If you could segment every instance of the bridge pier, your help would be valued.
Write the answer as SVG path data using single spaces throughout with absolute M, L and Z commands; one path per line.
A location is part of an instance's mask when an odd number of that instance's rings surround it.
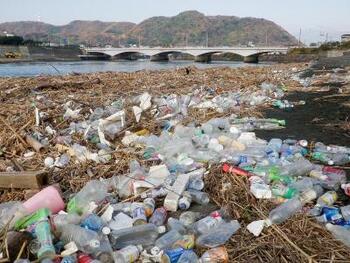
M 212 62 L 211 61 L 211 55 L 201 55 L 199 56 L 195 56 L 195 62 L 206 63 Z
M 258 63 L 259 61 L 258 55 L 252 55 L 250 56 L 245 56 L 243 60 L 245 63 Z
M 169 59 L 168 54 L 156 54 L 158 55 L 154 55 L 150 57 L 150 61 L 169 61 Z

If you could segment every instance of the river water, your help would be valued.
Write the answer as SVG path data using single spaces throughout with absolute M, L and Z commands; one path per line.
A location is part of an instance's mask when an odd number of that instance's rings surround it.
M 16 63 L 0 64 L 0 77 L 30 76 L 47 75 L 62 75 L 74 72 L 78 73 L 101 72 L 111 71 L 118 72 L 133 72 L 143 70 L 162 70 L 179 68 L 191 66 L 196 66 L 197 68 L 226 67 L 234 68 L 251 66 L 258 67 L 268 65 L 268 63 L 250 64 L 232 61 L 227 62 L 219 61 L 214 61 L 210 63 L 198 63 L 191 61 L 180 61 L 158 62 L 152 62 L 148 60 L 139 60 L 135 61 L 84 61 L 62 62 L 34 62 Z

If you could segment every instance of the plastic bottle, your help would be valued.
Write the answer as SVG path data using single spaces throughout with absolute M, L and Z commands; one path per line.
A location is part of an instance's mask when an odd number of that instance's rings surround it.
M 223 222 L 219 224 L 215 227 L 209 230 L 208 232 L 204 233 L 198 237 L 196 241 L 196 245 L 203 247 L 214 248 L 225 244 L 228 239 L 240 228 L 240 225 L 237 220 L 233 220 L 229 222 Z
M 37 253 L 37 255 L 39 259 L 50 258 L 54 258 L 56 253 L 55 254 L 55 249 L 52 242 L 52 236 L 51 232 L 50 225 L 47 219 L 45 219 L 36 223 L 35 228 L 35 234 L 40 244 L 40 248 Z
M 176 230 L 181 234 L 185 234 L 186 232 L 186 227 L 184 225 L 180 220 L 170 217 L 167 221 L 167 227 L 168 231 L 171 230 Z
M 52 215 L 50 216 L 51 222 L 52 227 L 53 225 L 53 229 L 59 232 L 60 232 L 63 226 L 68 224 L 72 224 L 76 225 L 80 224 L 81 220 L 81 216 L 80 216 L 77 214 L 55 214 L 57 215 Z
M 190 206 L 192 201 L 192 197 L 190 193 L 186 191 L 185 191 L 182 196 L 179 200 L 179 204 L 178 204 L 180 209 L 182 210 L 186 210 L 189 209 Z
M 187 188 L 190 189 L 201 191 L 204 187 L 205 186 L 204 183 L 203 179 L 199 178 L 190 178 L 189 183 Z
M 152 189 L 152 190 L 145 193 L 143 193 L 141 194 L 141 198 L 154 198 L 163 197 L 167 195 L 168 193 L 168 191 L 164 188 L 160 188 L 158 189 Z
M 278 206 L 274 209 L 270 211 L 269 216 L 267 223 L 267 225 L 274 224 L 280 224 L 284 222 L 295 214 L 302 209 L 302 208 L 305 203 L 317 198 L 318 193 L 314 190 L 310 189 L 301 194 L 301 196 L 295 197 Z
M 209 203 L 210 199 L 208 194 L 204 192 L 191 189 L 188 189 L 188 191 L 192 198 L 192 201 L 196 203 L 201 205 L 205 205 Z
M 197 254 L 192 250 L 185 250 L 180 257 L 177 262 L 178 263 L 198 263 L 199 261 Z
M 128 228 L 120 229 L 116 231 L 111 231 L 110 238 L 113 249 L 120 249 L 129 245 L 139 245 L 146 246 L 154 244 L 154 243 L 158 236 L 160 232 L 164 232 L 164 228 L 160 229 L 153 224 L 144 224 L 146 225 L 141 225 Z
M 188 226 L 192 225 L 195 221 L 199 219 L 201 215 L 201 213 L 199 212 L 185 211 L 187 212 L 184 212 L 180 215 L 179 220 L 184 226 Z
M 334 204 L 337 201 L 338 197 L 337 193 L 334 191 L 329 191 L 321 195 L 317 200 L 317 205 L 321 207 L 326 206 L 330 206 Z
M 155 200 L 152 198 L 146 198 L 146 200 L 145 198 L 143 202 L 145 209 L 145 213 L 147 217 L 150 217 L 153 213 L 155 209 Z
M 155 245 L 155 246 L 161 250 L 168 249 L 166 248 L 171 248 L 174 243 L 179 240 L 183 237 L 179 232 L 175 230 L 171 230 L 156 240 Z
M 223 171 L 226 173 L 230 173 L 236 175 L 246 176 L 250 176 L 251 174 L 248 172 L 238 167 L 232 166 L 228 164 L 225 163 L 222 167 Z
M 92 230 L 96 232 L 99 232 L 104 226 L 104 224 L 101 218 L 95 214 L 90 214 L 81 222 L 80 226 L 86 229 L 88 229 Z
M 274 138 L 270 140 L 267 146 L 267 151 L 273 151 L 278 153 L 279 152 L 280 152 L 282 146 L 282 142 L 283 143 L 281 139 L 277 138 Z
M 350 247 L 350 229 L 347 228 L 342 226 L 335 225 L 328 223 L 326 225 L 327 230 L 329 230 L 336 239 L 340 241 L 345 245 L 348 247 Z
M 150 219 L 149 218 L 149 223 L 151 223 L 157 226 L 161 226 L 165 224 L 164 223 L 167 217 L 167 212 L 165 208 L 163 207 L 161 207 L 156 209 Z
M 137 261 L 143 249 L 142 246 L 138 245 L 138 246 L 133 245 L 129 245 L 119 250 L 114 252 L 113 255 L 114 259 L 116 263 L 132 263 Z
M 199 261 L 201 263 L 212 263 L 217 262 L 224 263 L 228 263 L 229 257 L 228 258 L 228 253 L 225 247 L 216 247 L 218 248 L 213 248 L 205 252 L 201 257 Z
M 296 189 L 289 187 L 279 183 L 279 184 L 274 185 L 272 188 L 272 192 L 275 196 L 279 196 L 288 199 L 290 199 L 295 196 L 298 192 Z
M 180 257 L 186 250 L 180 247 L 176 248 L 166 250 L 162 257 L 162 263 L 167 263 L 178 262 L 178 261 Z
M 133 209 L 132 213 L 133 221 L 134 219 L 133 224 L 135 226 L 145 224 L 147 224 L 147 219 L 145 209 L 144 207 L 135 207 L 137 208 Z
M 69 255 L 71 256 L 66 256 L 62 258 L 61 263 L 76 263 L 77 261 L 76 255 Z
M 66 244 L 72 241 L 74 241 L 78 248 L 82 251 L 89 254 L 98 251 L 98 250 L 100 246 L 100 239 L 97 233 L 94 231 L 87 229 L 85 229 L 79 226 L 70 224 L 68 224 L 62 227 L 62 231 L 60 239 Z
M 340 210 L 343 217 L 345 221 L 350 221 L 350 205 L 348 205 L 346 206 L 340 207 Z
M 108 187 L 106 186 L 108 185 L 103 182 L 95 180 L 91 180 L 93 181 L 90 181 L 76 194 L 74 198 L 70 200 L 67 206 L 67 211 L 70 213 L 74 212 L 80 214 L 82 214 L 86 212 L 89 207 L 89 204 L 92 202 L 99 203 L 104 200 L 107 195 Z
M 341 221 L 343 218 L 342 213 L 341 215 L 340 210 L 339 208 L 331 207 L 323 207 L 322 210 L 322 215 L 316 217 L 316 220 L 321 223 L 325 223 L 330 222 L 335 223 Z
M 223 218 L 222 220 L 221 214 L 217 211 L 215 211 L 208 216 L 203 218 L 200 220 L 194 223 L 193 228 L 194 229 L 196 233 L 201 234 L 208 232 L 211 229 L 215 228 L 218 224 L 222 222 Z

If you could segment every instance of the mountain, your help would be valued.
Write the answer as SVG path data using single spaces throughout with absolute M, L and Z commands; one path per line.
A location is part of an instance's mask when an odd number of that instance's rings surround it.
M 256 45 L 293 45 L 297 43 L 296 39 L 284 29 L 273 22 L 265 19 L 248 17 L 242 18 L 231 16 L 208 16 L 196 11 L 186 11 L 172 17 L 166 17 L 160 16 L 147 19 L 138 24 L 127 22 L 76 21 L 70 23 L 62 26 L 56 26 L 40 22 L 10 22 L 0 24 L 0 32 L 5 31 L 28 38 L 45 41 L 58 42 L 65 38 L 70 43 L 92 45 L 102 45 L 110 44 L 116 46 L 120 44 L 125 45 L 140 43 L 145 46 L 174 46 L 195 45 L 203 46 L 208 42 L 208 46 L 223 46 L 244 45 L 251 41 Z

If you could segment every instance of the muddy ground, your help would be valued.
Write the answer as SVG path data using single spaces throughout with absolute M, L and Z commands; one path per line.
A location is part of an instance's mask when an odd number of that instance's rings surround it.
M 286 120 L 286 128 L 281 130 L 269 131 L 257 131 L 257 136 L 267 139 L 275 137 L 284 138 L 305 139 L 309 141 L 320 141 L 327 144 L 350 145 L 350 92 L 339 93 L 338 88 L 334 88 L 327 91 L 297 91 L 288 93 L 285 99 L 292 101 L 298 101 L 303 100 L 307 103 L 304 105 L 296 105 L 292 111 L 285 111 L 280 109 L 268 108 L 263 113 L 266 117 Z

